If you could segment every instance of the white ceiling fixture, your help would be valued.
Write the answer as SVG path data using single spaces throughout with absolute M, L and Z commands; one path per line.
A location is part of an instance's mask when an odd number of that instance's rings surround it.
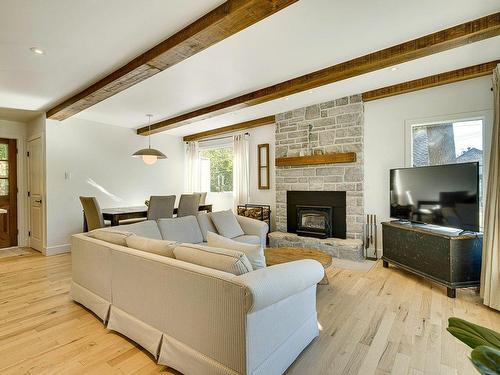
M 36 54 L 37 55 L 45 55 L 45 51 L 43 49 L 36 47 L 31 47 L 30 49 L 32 53 Z

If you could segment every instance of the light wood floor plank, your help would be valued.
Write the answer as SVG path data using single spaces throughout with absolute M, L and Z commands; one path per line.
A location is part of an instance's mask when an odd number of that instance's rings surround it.
M 457 299 L 447 299 L 445 289 L 394 267 L 385 270 L 378 262 L 370 271 L 337 269 L 334 265 L 326 271 L 331 285 L 318 285 L 318 320 L 321 335 L 312 342 L 287 371 L 287 375 L 319 374 L 406 375 L 472 375 L 476 373 L 468 358 L 470 350 L 446 331 L 448 316 L 458 316 L 500 331 L 500 314 L 482 305 L 479 297 L 474 289 L 458 290 Z M 156 364 L 154 358 L 132 341 L 107 329 L 97 317 L 70 299 L 69 288 L 71 277 L 71 254 L 46 257 L 30 249 L 10 249 L 0 253 L 0 371 L 1 375 L 34 374 L 180 374 L 176 371 Z

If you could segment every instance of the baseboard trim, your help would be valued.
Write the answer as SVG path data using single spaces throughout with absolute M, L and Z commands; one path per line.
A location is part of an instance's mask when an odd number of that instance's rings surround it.
M 63 245 L 59 245 L 55 246 L 45 247 L 42 252 L 44 256 L 50 256 L 59 254 L 68 253 L 70 252 L 70 244 L 65 244 Z

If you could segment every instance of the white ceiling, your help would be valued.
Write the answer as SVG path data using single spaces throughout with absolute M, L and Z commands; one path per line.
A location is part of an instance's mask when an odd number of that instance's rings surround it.
M 73 93 L 91 84 L 184 27 L 223 2 L 223 0 L 81 0 L 0 0 L 0 106 L 5 107 L 33 110 L 46 109 Z M 35 55 L 30 51 L 30 47 L 39 47 L 47 53 L 43 56 Z
M 359 1 L 324 0 L 300 0 L 293 5 L 178 64 L 76 115 L 80 118 L 132 128 L 146 124 L 145 113 L 155 113 L 155 120 L 164 119 L 396 44 L 499 11 L 499 0 L 424 0 L 417 2 L 393 0 Z M 59 99 L 102 76 L 181 28 L 219 4 L 222 1 L 178 0 L 141 2 L 142 9 L 132 0 L 84 1 L 46 0 L 42 2 L 7 0 L 0 4 L 0 104 L 7 107 L 30 109 L 47 108 Z M 404 64 L 395 72 L 386 69 L 322 87 L 314 90 L 213 118 L 168 131 L 172 134 L 184 135 L 268 115 L 338 97 L 500 58 L 500 36 Z M 35 56 L 29 50 L 34 45 L 48 50 L 46 56 Z

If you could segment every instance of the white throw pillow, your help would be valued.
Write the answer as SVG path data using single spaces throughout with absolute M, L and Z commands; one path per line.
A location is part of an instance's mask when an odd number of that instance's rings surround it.
M 178 218 L 159 219 L 158 224 L 161 233 L 164 240 L 176 241 L 184 243 L 203 243 L 203 237 L 197 220 L 195 216 L 187 216 Z
M 110 229 L 96 229 L 86 234 L 89 236 L 96 239 L 123 246 L 127 246 L 126 242 L 126 238 L 132 235 L 130 232 L 118 231 Z
M 232 238 L 244 235 L 244 231 L 243 231 L 234 214 L 231 210 L 212 212 L 210 216 L 219 234 L 223 236 L 228 238 Z
M 216 233 L 217 231 L 210 217 L 210 213 L 208 213 L 202 212 L 197 215 L 197 218 L 199 226 L 203 236 L 203 239 L 206 243 L 207 239 L 207 232 L 210 231 Z
M 133 234 L 125 239 L 128 247 L 131 248 L 172 258 L 174 258 L 173 250 L 179 243 L 174 241 L 160 240 L 143 237 Z
M 252 265 L 253 269 L 266 268 L 266 261 L 263 249 L 261 245 L 249 244 L 236 241 L 219 235 L 209 231 L 207 235 L 208 241 L 208 246 L 212 247 L 228 249 L 239 251 L 244 253 Z
M 232 250 L 208 247 L 202 245 L 182 244 L 174 249 L 174 254 L 176 259 L 198 265 L 234 274 L 235 275 L 240 275 L 253 271 L 252 266 L 244 253 Z

